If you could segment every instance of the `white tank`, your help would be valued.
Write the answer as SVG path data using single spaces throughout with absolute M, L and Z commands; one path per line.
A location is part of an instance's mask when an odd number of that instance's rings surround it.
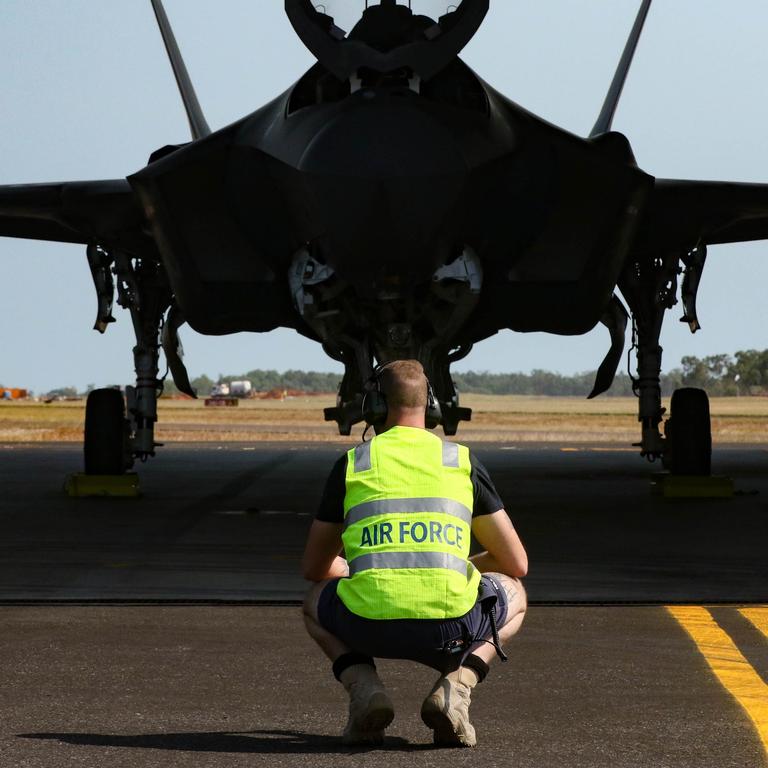
M 241 397 L 245 397 L 249 396 L 252 390 L 252 383 L 248 380 L 243 380 L 241 381 L 231 381 L 229 387 L 229 392 L 232 396 Z

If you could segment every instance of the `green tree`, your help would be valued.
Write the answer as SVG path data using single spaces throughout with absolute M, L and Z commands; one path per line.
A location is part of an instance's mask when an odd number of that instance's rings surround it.
M 62 397 L 73 398 L 78 397 L 78 392 L 76 387 L 72 386 L 68 386 L 66 387 L 61 387 L 50 390 L 46 395 L 48 397 Z
M 734 377 L 738 374 L 740 387 L 754 387 L 765 388 L 768 383 L 768 350 L 746 350 L 735 353 L 735 362 L 731 370 Z
M 190 381 L 191 385 L 198 395 L 202 397 L 209 395 L 214 385 L 213 380 L 205 374 L 201 374 Z
M 704 360 L 698 358 L 694 356 L 685 356 L 681 359 L 682 373 L 682 381 L 684 385 L 690 387 L 707 388 L 710 382 L 710 372 Z

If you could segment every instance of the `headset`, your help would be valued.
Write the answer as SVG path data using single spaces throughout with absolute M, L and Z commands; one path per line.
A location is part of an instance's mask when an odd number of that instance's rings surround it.
M 371 375 L 364 385 L 364 393 L 361 406 L 363 418 L 368 426 L 379 427 L 385 423 L 388 415 L 388 407 L 385 395 L 381 388 L 381 374 L 388 363 L 380 363 L 374 369 Z M 441 423 L 442 417 L 440 405 L 427 377 L 427 405 L 425 413 L 425 426 L 431 430 Z

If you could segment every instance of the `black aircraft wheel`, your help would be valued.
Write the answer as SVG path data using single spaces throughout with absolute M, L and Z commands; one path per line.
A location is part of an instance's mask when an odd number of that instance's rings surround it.
M 84 447 L 85 473 L 93 475 L 122 475 L 128 467 L 127 456 L 128 423 L 125 417 L 125 405 L 122 393 L 116 389 L 96 389 L 89 393 L 86 404 Z
M 710 414 L 708 397 L 704 390 L 695 388 L 681 388 L 674 391 L 671 399 L 670 416 L 664 428 L 667 444 L 663 459 L 664 466 L 673 474 L 682 475 L 710 475 L 712 446 Z

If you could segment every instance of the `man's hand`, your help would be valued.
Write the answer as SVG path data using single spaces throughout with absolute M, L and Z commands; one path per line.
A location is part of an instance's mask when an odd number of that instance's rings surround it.
M 339 554 L 342 548 L 342 542 L 341 535 L 343 526 L 339 524 L 314 520 L 310 529 L 302 561 L 302 573 L 304 578 L 310 581 L 317 582 L 332 578 L 347 577 L 349 573 L 347 562 Z
M 498 572 L 516 578 L 522 578 L 527 574 L 528 560 L 525 548 L 504 509 L 489 515 L 481 515 L 472 519 L 472 532 L 477 540 L 487 551 L 479 553 L 469 559 L 482 572 Z

